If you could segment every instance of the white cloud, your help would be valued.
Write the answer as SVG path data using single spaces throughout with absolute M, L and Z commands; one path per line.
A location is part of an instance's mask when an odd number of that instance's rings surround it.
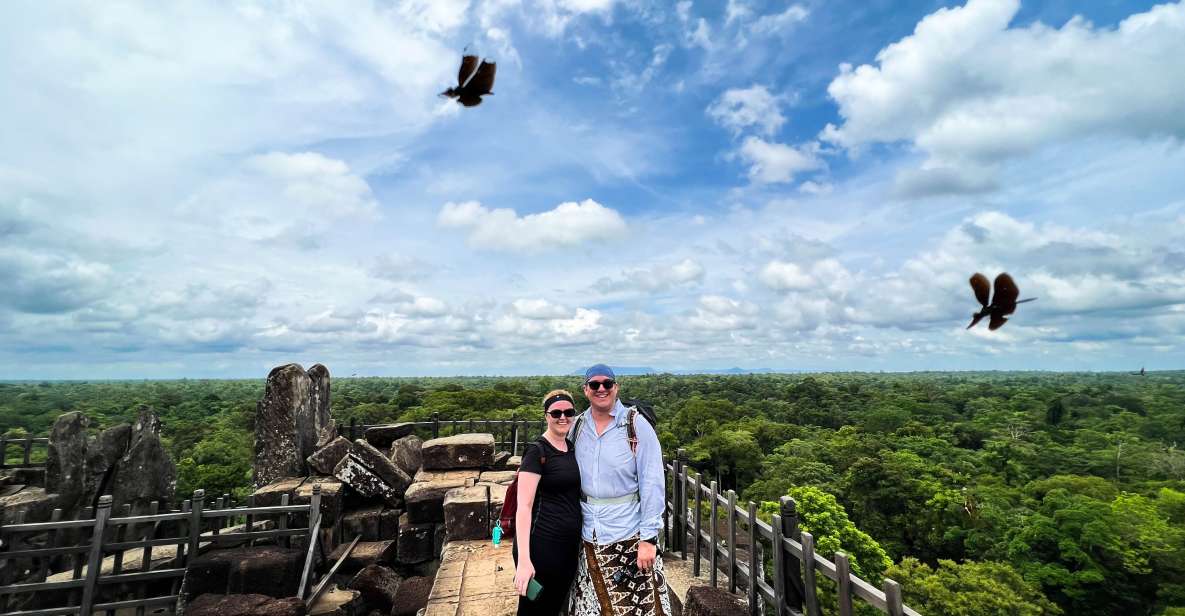
M 800 192 L 813 195 L 826 195 L 831 193 L 834 188 L 832 184 L 828 183 L 819 183 L 812 181 L 807 181 L 800 184 L 798 188 Z
M 750 27 L 750 31 L 757 34 L 770 35 L 783 35 L 796 24 L 805 21 L 811 12 L 801 4 L 793 4 L 780 13 L 765 15 L 755 20 Z
M 769 262 L 761 271 L 760 278 L 763 283 L 770 288 L 778 291 L 799 290 L 799 291 L 812 289 L 816 286 L 817 282 L 810 274 L 797 264 L 777 260 Z
M 620 279 L 604 278 L 598 281 L 597 287 L 621 290 L 639 290 L 645 292 L 662 292 L 674 287 L 698 285 L 704 281 L 705 269 L 701 262 L 690 258 L 686 258 L 678 262 L 665 264 L 655 264 L 648 267 L 632 268 L 623 271 Z
M 786 121 L 779 108 L 779 99 L 768 91 L 763 85 L 756 84 L 748 88 L 727 90 L 707 108 L 707 114 L 720 125 L 732 131 L 734 135 L 739 135 L 745 128 L 756 127 L 759 132 L 768 136 L 777 132 Z
M 731 331 L 753 329 L 757 326 L 756 320 L 759 310 L 757 306 L 749 302 L 745 302 L 718 295 L 706 295 L 700 297 L 698 304 L 693 314 L 687 317 L 687 324 L 694 329 L 713 331 Z
M 309 248 L 317 246 L 331 223 L 343 220 L 375 220 L 378 216 L 378 206 L 366 181 L 351 172 L 347 164 L 315 152 L 288 153 L 272 152 L 248 158 L 238 170 L 227 177 L 215 181 L 184 202 L 179 208 L 180 213 L 219 228 L 225 234 L 256 242 L 280 242 Z
M 572 310 L 544 299 L 517 299 L 512 304 L 513 311 L 518 315 L 528 319 L 561 319 L 568 318 Z
M 1019 0 L 970 0 L 965 6 L 940 9 L 918 23 L 913 34 L 879 51 L 876 65 L 844 66 L 827 90 L 839 106 L 842 123 L 825 127 L 822 138 L 853 150 L 877 142 L 911 142 L 928 155 L 927 169 L 901 179 L 903 194 L 932 194 L 936 192 L 979 192 L 993 188 L 992 163 L 1030 153 L 1050 144 L 1104 135 L 1138 139 L 1165 135 L 1185 138 L 1185 80 L 1169 76 L 1185 54 L 1185 2 L 1164 4 L 1126 18 L 1116 28 L 1099 28 L 1078 17 L 1055 29 L 1038 22 L 1024 27 L 1008 27 L 1019 9 Z
M 798 173 L 824 168 L 824 162 L 819 158 L 815 144 L 807 144 L 797 147 L 775 142 L 768 142 L 757 137 L 750 136 L 745 139 L 737 152 L 738 156 L 749 165 L 748 175 L 751 181 L 762 184 L 791 182 Z
M 513 209 L 501 208 L 492 210 L 475 201 L 445 204 L 438 217 L 438 224 L 444 227 L 470 229 L 469 243 L 476 247 L 494 250 L 529 253 L 543 252 L 592 241 L 608 240 L 622 235 L 626 229 L 625 221 L 616 211 L 590 199 L 579 202 L 564 202 L 552 210 L 520 217 Z

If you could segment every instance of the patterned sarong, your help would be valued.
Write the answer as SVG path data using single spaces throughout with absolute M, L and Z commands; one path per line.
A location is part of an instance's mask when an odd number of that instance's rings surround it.
M 638 573 L 636 568 L 639 537 L 605 545 L 582 542 L 582 556 L 579 560 L 576 579 L 572 589 L 570 616 L 671 616 L 671 610 L 661 556 L 656 557 L 653 571 L 649 574 Z M 613 581 L 614 575 L 623 569 L 628 575 L 619 585 Z

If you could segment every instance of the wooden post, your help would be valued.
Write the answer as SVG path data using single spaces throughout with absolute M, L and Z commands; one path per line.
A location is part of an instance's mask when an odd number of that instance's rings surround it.
M 772 551 L 774 570 L 773 574 L 775 605 L 775 616 L 786 616 L 790 613 L 786 600 L 786 589 L 785 552 L 783 542 L 783 522 L 780 515 L 773 515 L 771 525 L 773 532 Z
M 700 564 L 701 552 L 700 548 L 701 540 L 701 517 L 700 513 L 701 497 L 702 492 L 700 482 L 700 476 L 698 472 L 694 474 L 694 526 L 693 547 L 694 551 L 693 562 L 693 577 L 698 577 L 700 573 Z
M 31 458 L 32 438 L 26 438 L 23 443 L 23 466 L 28 467 L 31 462 Z
M 674 480 L 673 484 L 674 488 L 672 498 L 674 514 L 672 522 L 674 539 L 672 548 L 680 551 L 684 560 L 686 559 L 686 507 L 685 502 L 686 484 L 685 475 L 686 449 L 680 448 L 676 451 L 676 456 L 673 466 Z
M 321 516 L 320 508 L 321 502 L 321 483 L 316 483 L 313 487 L 309 512 L 309 533 L 307 539 L 307 549 L 305 561 L 300 580 L 298 584 L 297 593 L 299 598 L 304 599 L 307 586 L 315 555 L 316 545 L 319 540 L 317 536 L 320 530 Z
M 710 513 L 709 526 L 710 547 L 709 562 L 710 566 L 709 583 L 713 588 L 717 588 L 718 570 L 718 523 L 717 519 L 718 507 L 718 482 L 714 480 L 710 482 L 710 496 L 711 500 L 709 509 Z
M 900 585 L 892 579 L 885 578 L 882 585 L 886 598 L 886 602 L 889 616 L 904 616 L 904 609 Z
M 289 514 L 286 512 L 280 514 L 277 526 L 279 530 L 288 530 Z M 290 495 L 286 493 L 281 496 L 281 506 L 288 506 L 290 503 Z M 282 541 L 285 548 L 291 548 L 290 537 L 285 536 L 281 538 L 277 538 Z
M 803 592 L 800 562 L 793 554 L 785 554 L 786 559 L 784 568 L 786 600 L 787 606 L 797 612 L 801 612 L 803 607 Z M 798 516 L 795 501 L 788 496 L 782 496 L 780 500 L 781 525 L 782 535 L 793 540 L 799 540 Z
M 475 419 L 471 418 L 469 421 L 468 426 L 468 430 L 467 428 L 468 433 L 475 433 L 476 431 Z
M 92 616 L 98 579 L 101 571 L 102 555 L 102 545 L 108 519 L 111 515 L 112 497 L 104 494 L 100 499 L 93 526 L 93 531 L 89 554 L 86 576 L 82 592 L 82 597 L 78 614 L 82 616 Z
M 434 412 L 432 415 L 432 439 L 439 438 L 440 432 L 440 426 L 439 413 Z
M 203 489 L 197 489 L 193 494 L 191 504 L 189 528 L 189 546 L 187 558 L 191 561 L 197 557 L 199 549 L 199 544 L 202 526 L 202 521 L 201 514 L 204 508 L 204 503 L 205 493 Z
M 357 431 L 356 418 L 350 418 L 350 427 L 349 431 L 350 435 L 349 440 L 352 442 L 357 439 Z
M 151 565 L 151 560 L 152 546 L 148 545 L 143 548 L 143 556 L 141 564 L 140 571 L 146 573 L 150 571 Z M 147 531 L 142 538 L 149 541 L 156 538 L 159 521 L 147 527 Z M 154 501 L 150 503 L 149 511 L 149 515 L 156 515 L 159 511 L 160 501 Z M 147 585 L 143 583 L 140 587 L 138 598 L 143 599 L 147 597 Z M 138 606 L 136 610 L 136 616 L 144 616 L 146 610 L 145 606 Z
M 249 533 L 253 532 L 254 520 L 254 515 L 248 514 L 245 521 L 245 532 Z M 255 498 L 253 494 L 248 497 L 247 504 L 249 512 L 254 506 Z M 248 544 L 252 548 L 255 544 L 254 540 L 250 540 Z
M 124 550 L 116 550 L 113 556 L 114 559 L 113 564 L 112 574 L 117 575 L 122 573 Z M 114 542 L 123 542 L 128 535 L 129 528 L 127 524 L 120 524 L 115 529 Z M 129 517 L 131 514 L 131 503 L 126 503 L 121 506 L 118 517 Z M 107 616 L 114 616 L 115 610 L 106 610 Z
M 223 519 L 219 518 L 214 520 L 214 524 L 212 524 L 212 531 L 214 536 L 218 536 L 220 533 L 220 527 L 222 524 Z M 224 499 L 220 497 L 215 502 L 214 510 L 220 510 L 224 509 L 225 503 Z
M 837 599 L 839 612 L 839 616 L 852 616 L 853 612 L 852 603 L 852 593 L 851 574 L 849 558 L 844 552 L 836 552 L 834 557 L 836 566 L 838 582 L 837 583 Z
M 758 586 L 757 581 L 763 578 L 763 563 L 759 558 L 759 541 L 757 507 L 755 502 L 749 500 L 747 511 L 749 522 L 749 574 L 747 594 L 750 616 L 758 616 L 763 613 L 760 611 Z
M 47 579 L 49 563 L 52 558 L 48 556 L 41 559 L 39 563 L 39 572 L 36 580 L 43 583 Z M 57 537 L 60 532 L 56 529 L 48 530 L 46 548 L 53 548 L 58 547 L 57 542 Z M 63 511 L 59 508 L 55 508 L 51 515 L 50 522 L 57 522 L 62 519 Z
M 0 436 L 0 469 L 7 468 L 7 454 L 8 440 L 6 437 Z
M 728 506 L 727 527 L 728 536 L 727 540 L 728 552 L 728 559 L 727 568 L 729 580 L 729 592 L 735 594 L 737 590 L 737 573 L 738 569 L 736 565 L 737 543 L 737 537 L 736 494 L 734 490 L 730 489 L 727 493 Z
M 804 580 L 803 586 L 804 592 L 804 604 L 807 616 L 820 616 L 817 594 L 816 579 L 816 574 L 814 563 L 815 546 L 813 537 L 810 533 L 803 531 L 801 535 L 803 572 Z
M 185 536 L 178 536 L 179 543 L 176 546 L 176 566 L 179 568 L 186 568 L 195 555 L 188 553 L 186 549 L 187 545 L 187 541 Z M 178 578 L 174 578 L 171 584 L 171 589 L 170 594 L 175 595 L 179 594 L 182 579 Z M 192 502 L 188 499 L 182 502 L 181 509 L 181 513 L 190 513 Z M 186 521 L 186 531 L 191 534 L 193 529 L 189 528 L 190 522 Z

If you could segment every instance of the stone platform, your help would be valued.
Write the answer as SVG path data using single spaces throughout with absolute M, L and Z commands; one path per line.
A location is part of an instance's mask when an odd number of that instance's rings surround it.
M 517 612 L 518 597 L 513 584 L 515 569 L 509 541 L 495 547 L 489 540 L 468 541 L 452 541 L 445 546 L 424 616 L 511 616 Z

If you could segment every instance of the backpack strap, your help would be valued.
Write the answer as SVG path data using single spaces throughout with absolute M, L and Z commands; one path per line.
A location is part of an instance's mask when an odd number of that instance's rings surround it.
M 585 415 L 586 414 L 582 413 L 577 416 L 569 433 L 569 442 L 574 446 L 582 428 Z
M 638 442 L 635 423 L 638 412 L 636 407 L 630 406 L 632 407 L 628 407 L 627 424 L 627 440 L 629 443 L 631 451 L 636 459 L 637 454 Z

